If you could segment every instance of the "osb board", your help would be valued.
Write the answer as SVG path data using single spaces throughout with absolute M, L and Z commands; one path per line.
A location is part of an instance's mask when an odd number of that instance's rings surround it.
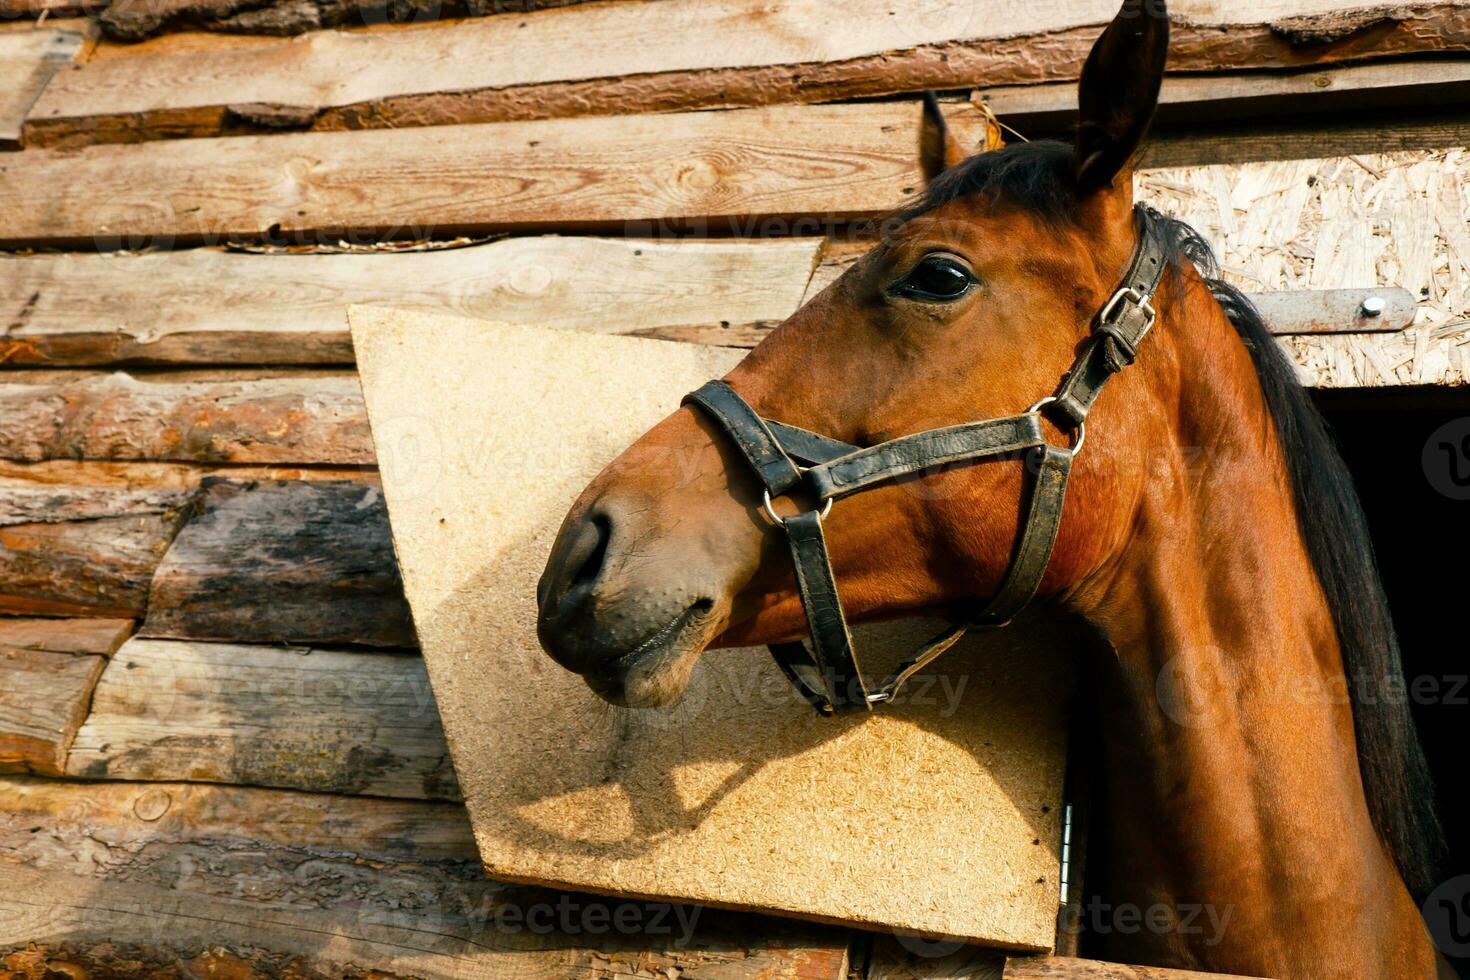
M 1189 222 L 1215 246 L 1230 280 L 1250 291 L 1399 285 L 1421 299 L 1415 326 L 1401 333 L 1290 337 L 1283 340 L 1306 383 L 1317 387 L 1374 387 L 1392 385 L 1461 385 L 1470 379 L 1470 151 L 1454 149 L 1209 167 L 1144 170 L 1138 177 L 1141 198 Z
M 680 706 L 657 712 L 608 707 L 540 650 L 535 637 L 535 586 L 556 530 L 575 496 L 621 449 L 676 407 L 683 393 L 733 367 L 741 352 L 354 307 L 349 315 L 404 581 L 487 873 L 499 878 L 782 913 L 871 927 L 889 927 L 1032 950 L 1051 946 L 1058 898 L 1059 821 L 1064 750 L 1063 641 L 1041 627 L 951 655 L 912 703 L 863 719 L 823 720 L 797 699 L 763 650 L 720 651 L 704 657 Z

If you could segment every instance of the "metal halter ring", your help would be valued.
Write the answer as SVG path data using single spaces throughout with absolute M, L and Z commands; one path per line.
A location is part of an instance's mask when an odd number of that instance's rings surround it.
M 769 489 L 763 491 L 764 495 L 763 507 L 766 514 L 773 524 L 784 527 L 785 519 L 779 516 L 774 510 L 772 498 Z M 834 500 L 829 498 L 819 515 L 819 519 L 825 519 L 831 511 Z
M 1071 446 L 1069 451 L 1074 456 L 1079 453 L 1085 443 L 1086 435 L 1085 420 L 1076 424 L 1075 441 Z M 1037 413 L 1040 409 L 1049 404 L 1056 403 L 1059 399 L 1055 396 L 1047 396 L 1031 406 L 1025 414 L 1029 415 Z

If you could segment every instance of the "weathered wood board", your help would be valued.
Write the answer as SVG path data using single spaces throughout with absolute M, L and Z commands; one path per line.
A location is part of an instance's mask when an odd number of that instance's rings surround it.
M 0 772 L 30 772 L 58 776 L 65 767 L 68 749 L 87 712 L 92 691 L 106 661 L 102 656 L 5 647 L 0 645 Z
M 795 310 L 821 249 L 821 239 L 724 242 L 543 237 L 509 239 L 469 248 L 393 254 L 262 255 L 209 249 L 120 255 L 47 254 L 0 259 L 0 321 L 10 325 L 0 338 L 0 365 L 153 363 L 352 364 L 352 350 L 342 310 L 344 304 L 383 305 L 491 319 L 534 320 L 538 325 L 601 332 L 622 332 L 693 325 L 732 330 L 765 322 L 779 322 Z
M 82 40 L 81 35 L 73 32 L 50 30 L 0 32 L 0 150 L 17 149 L 20 143 L 25 119 L 33 104 L 56 72 L 75 57 Z
M 49 619 L 14 617 L 2 617 L 0 621 L 0 647 L 109 656 L 119 648 L 132 632 L 134 624 L 130 619 Z
M 267 124 L 340 129 L 829 101 L 893 93 L 1076 78 L 1093 41 L 1119 8 L 1117 0 L 1021 5 L 970 0 L 931 0 L 915 10 L 899 12 L 888 0 L 849 0 L 838 18 L 822 0 L 792 0 L 775 6 L 743 0 L 683 0 L 675 7 L 653 2 L 596 4 L 395 32 L 321 33 L 267 47 L 96 60 L 52 83 L 31 113 L 27 140 L 129 140 L 218 134 L 265 117 Z M 1470 12 L 1459 2 L 1366 5 L 1345 13 L 1339 0 L 1272 0 L 1243 5 L 1207 0 L 1176 0 L 1171 69 L 1182 71 L 1279 67 L 1470 48 Z
M 356 308 L 349 313 L 375 433 L 400 563 L 487 871 L 495 876 L 965 937 L 1017 948 L 1049 948 L 1056 913 L 1065 669 L 1057 635 L 1023 632 L 953 656 L 931 677 L 958 694 L 946 708 L 934 686 L 922 700 L 867 719 L 819 720 L 760 651 L 724 651 L 704 658 L 680 707 L 643 713 L 608 707 L 542 653 L 535 640 L 535 584 L 556 529 L 575 494 L 621 448 L 676 406 L 682 393 L 728 370 L 741 355 L 724 350 Z
M 84 148 L 75 152 L 38 150 L 16 155 L 0 173 L 0 196 L 9 202 L 0 245 L 36 242 L 111 248 L 253 239 L 334 242 L 368 235 L 404 239 L 509 231 L 613 229 L 634 237 L 655 237 L 671 224 L 700 235 L 819 235 L 827 222 L 884 214 L 920 188 L 914 149 L 920 111 L 918 101 L 907 101 L 427 127 L 406 130 L 291 134 Z M 947 118 L 967 145 L 978 146 L 986 123 L 973 105 L 947 106 Z
M 181 521 L 192 492 L 177 488 L 141 488 L 43 483 L 0 473 L 0 614 L 131 618 L 142 616 L 152 576 Z M 0 408 L 0 433 L 27 424 L 25 418 L 13 419 Z
M 1318 112 L 1412 105 L 1417 109 L 1436 104 L 1462 104 L 1470 90 L 1470 62 L 1427 58 L 1279 72 L 1233 72 L 1214 74 L 1182 74 L 1166 76 L 1160 95 L 1159 121 L 1193 119 L 1227 120 L 1271 114 Z M 1070 80 L 1028 85 L 1002 85 L 980 88 L 971 95 L 989 106 L 1006 123 L 1035 138 L 1038 130 L 1063 133 L 1076 124 L 1078 86 Z
M 143 636 L 227 640 L 257 643 L 348 644 L 403 648 L 417 645 L 396 564 L 381 489 L 358 482 L 320 481 L 237 481 L 213 477 L 205 481 L 193 515 L 176 538 L 153 578 Z
M 334 961 L 348 968 L 334 975 L 487 976 L 599 977 L 673 968 L 686 977 L 840 980 L 847 936 L 834 930 L 696 909 L 669 909 L 663 914 L 670 929 L 651 923 L 653 909 L 585 896 L 561 896 L 484 879 L 465 811 L 460 805 L 186 783 L 72 783 L 23 777 L 0 777 L 0 865 L 48 874 L 45 884 L 73 883 L 81 896 L 115 883 L 159 889 L 143 893 L 140 911 L 155 910 L 163 927 L 149 936 L 137 922 L 112 938 L 121 946 L 140 943 L 142 958 L 192 960 L 187 948 L 200 929 L 166 913 L 179 899 L 193 899 L 209 925 L 251 925 L 250 942 L 236 945 L 228 934 L 209 938 L 207 945 L 253 965 L 272 976 L 270 957 L 297 947 L 308 934 L 291 913 L 323 914 L 331 938 L 306 947 L 295 968 L 331 975 Z M 526 929 L 525 912 L 564 901 L 573 914 Z M 597 932 L 599 912 L 635 928 Z M 408 925 L 417 931 L 411 947 L 386 940 Z M 74 946 L 61 960 L 92 969 L 97 964 L 70 959 L 80 951 Z M 0 964 L 16 968 L 5 943 L 0 939 Z M 138 967 L 93 975 L 149 975 Z M 47 934 L 23 936 L 25 941 L 46 942 Z M 99 912 L 83 903 L 78 918 Z M 84 955 L 107 956 L 97 948 Z
M 457 799 L 459 793 L 421 658 L 414 655 L 182 642 L 135 637 L 114 654 L 95 690 L 91 712 L 71 747 L 66 773 L 90 779 L 190 780 L 420 799 Z
M 420 977 L 435 980 L 602 980 L 608 977 L 637 976 L 645 967 L 693 980 L 841 980 L 846 976 L 845 946 L 790 926 L 770 928 L 770 949 L 752 948 L 750 921 L 733 921 L 696 948 L 686 948 L 676 914 L 634 905 L 541 894 L 521 903 L 487 901 L 472 887 L 450 894 L 451 911 L 426 913 L 418 908 L 372 912 L 350 907 L 327 910 L 264 906 L 247 898 L 41 871 L 0 861 L 0 966 L 27 980 L 59 975 L 119 978 L 291 976 L 305 980 L 338 980 L 345 977 Z M 603 930 L 620 907 L 634 908 L 643 921 L 673 922 L 668 933 L 650 939 L 602 934 L 589 943 L 581 917 Z M 538 927 L 562 913 L 578 933 Z M 495 895 L 494 885 L 477 890 Z M 696 931 L 693 942 L 707 938 Z
M 515 13 L 580 3 L 588 0 L 411 0 L 401 3 L 388 3 L 383 0 L 224 0 L 118 0 L 109 4 L 97 20 L 108 38 L 126 41 L 136 41 L 168 31 L 195 30 L 237 34 L 283 36 L 336 27 L 351 28 L 388 24 L 416 25 L 435 20 Z
M 59 459 L 159 461 L 169 460 L 205 463 L 365 465 L 374 462 L 357 380 L 350 374 L 223 379 L 140 378 L 122 373 L 64 372 L 14 372 L 0 378 L 0 458 L 25 462 Z

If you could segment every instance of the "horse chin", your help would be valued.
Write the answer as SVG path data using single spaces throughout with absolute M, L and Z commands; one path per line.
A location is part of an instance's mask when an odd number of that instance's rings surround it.
M 632 708 L 656 708 L 674 705 L 682 698 L 699 657 L 718 633 L 719 620 L 704 603 L 691 607 L 636 649 L 594 671 L 583 675 L 583 679 L 594 693 L 613 705 Z

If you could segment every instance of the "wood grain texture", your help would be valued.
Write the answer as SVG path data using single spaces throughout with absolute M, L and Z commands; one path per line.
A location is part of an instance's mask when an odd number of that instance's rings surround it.
M 1009 957 L 1001 980 L 1212 980 L 1229 980 L 1226 975 L 1111 963 L 1065 957 Z M 1260 978 L 1236 977 L 1233 980 L 1260 980 Z
M 0 647 L 111 656 L 132 633 L 134 622 L 128 619 L 53 619 L 6 617 L 0 619 Z
M 226 978 L 287 976 L 301 980 L 393 980 L 412 977 L 445 980 L 608 980 L 621 977 L 679 977 L 694 980 L 840 980 L 847 975 L 842 934 L 766 923 L 749 917 L 727 917 L 715 925 L 716 913 L 521 891 L 500 901 L 497 885 L 445 888 L 447 908 L 339 908 L 324 910 L 262 905 L 245 894 L 209 895 L 182 886 L 164 887 L 52 872 L 0 862 L 0 965 L 21 980 L 90 976 L 129 980 L 167 976 Z M 617 935 L 611 924 L 621 908 L 632 912 L 621 921 L 650 923 L 657 914 L 665 935 Z M 679 912 L 696 920 L 693 934 L 680 931 Z M 180 877 L 192 874 L 187 853 L 180 856 Z M 557 916 L 565 916 L 569 928 L 560 929 Z M 282 858 L 266 848 L 265 860 Z M 311 874 L 310 861 L 295 857 Z
M 190 780 L 420 799 L 457 799 L 459 792 L 421 658 L 413 655 L 212 644 L 133 638 L 112 657 L 95 691 L 91 713 L 74 742 L 67 764 L 67 774 L 90 779 Z
M 101 656 L 0 647 L 0 772 L 30 772 L 57 776 L 63 771 L 70 746 L 88 710 L 91 694 L 107 660 Z
M 795 0 L 775 6 L 742 0 L 685 0 L 673 8 L 659 3 L 596 4 L 388 33 L 316 33 L 256 51 L 225 50 L 194 58 L 165 54 L 94 61 L 48 88 L 32 114 L 26 139 L 47 143 L 212 135 L 252 125 L 257 107 L 290 107 L 294 125 L 327 129 L 422 125 L 822 101 L 974 85 L 975 80 L 1012 84 L 1076 78 L 1093 41 L 1118 7 L 1112 0 L 1036 5 L 937 0 L 903 17 L 885 0 L 853 0 L 836 20 L 821 0 Z M 1244 8 L 1208 0 L 1177 0 L 1170 67 L 1179 72 L 1306 65 L 1462 49 L 1470 45 L 1470 11 L 1460 2 L 1383 3 L 1354 12 L 1350 22 L 1323 0 L 1273 0 Z
M 882 934 L 874 936 L 865 980 L 1001 980 L 1006 960 L 1005 953 L 969 945 L 955 947 L 955 943 L 937 943 L 914 937 L 902 937 Z
M 631 237 L 656 237 L 674 229 L 703 235 L 820 235 L 828 223 L 884 214 L 920 189 L 912 140 L 919 121 L 919 103 L 903 101 L 415 128 L 406 130 L 297 134 L 32 152 L 15 155 L 0 172 L 0 194 L 11 203 L 0 244 L 51 243 L 108 249 L 267 239 L 274 242 L 359 240 L 365 237 L 413 239 L 506 231 L 614 229 Z M 983 115 L 969 104 L 952 104 L 945 113 L 960 138 L 975 146 L 983 133 Z
M 192 492 L 182 489 L 106 487 L 35 483 L 25 478 L 0 474 L 0 613 L 15 615 L 72 616 L 126 618 L 142 616 L 152 575 L 178 527 Z
M 62 459 L 161 461 L 169 460 L 209 463 L 365 465 L 374 460 L 357 381 L 351 374 L 230 380 L 146 380 L 124 374 L 14 372 L 0 378 L 0 457 L 23 462 Z
M 624 332 L 726 322 L 736 329 L 760 322 L 778 322 L 795 310 L 821 249 L 821 239 L 721 242 L 542 237 L 509 239 L 469 248 L 395 254 L 263 255 L 205 249 L 110 256 L 55 254 L 0 259 L 0 322 L 10 326 L 0 337 L 0 363 L 25 365 L 200 364 L 351 364 L 353 356 L 342 307 L 348 304 L 382 305 L 599 332 Z
M 1470 64 L 1462 60 L 1414 59 L 1283 71 L 1211 73 L 1167 76 L 1162 86 L 1157 122 L 1206 117 L 1213 120 L 1268 117 L 1288 114 L 1370 109 L 1390 106 L 1463 105 L 1470 88 Z M 1027 85 L 1002 85 L 980 88 L 972 94 L 1009 124 L 1030 135 L 1043 130 L 1061 132 L 1076 123 L 1077 85 L 1069 81 Z
M 306 934 L 277 924 L 292 921 L 285 913 L 330 914 L 331 940 L 305 952 L 297 967 L 328 972 L 330 957 L 344 955 L 357 970 L 407 971 L 400 957 L 421 956 L 414 976 L 603 977 L 673 969 L 687 977 L 837 980 L 847 939 L 842 932 L 708 910 L 680 909 L 667 917 L 672 930 L 651 929 L 647 904 L 548 892 L 484 880 L 464 809 L 454 804 L 183 783 L 72 783 L 13 776 L 0 778 L 0 848 L 12 864 L 74 882 L 81 893 L 105 883 L 158 889 L 154 897 L 196 900 L 209 916 L 229 908 L 228 921 L 256 923 L 261 948 L 279 954 Z M 636 920 L 642 927 L 613 933 L 569 932 L 561 924 L 580 929 L 591 909 L 606 910 L 609 922 Z M 554 906 L 564 899 L 571 915 L 550 920 L 545 929 L 515 928 L 533 906 Z M 416 950 L 378 948 L 395 927 L 417 931 Z M 193 933 L 184 923 L 166 918 L 154 942 L 163 947 Z M 230 955 L 248 959 L 245 948 L 226 945 Z M 687 936 L 678 926 L 680 914 L 693 928 Z M 119 942 L 142 938 L 124 931 Z
M 0 32 L 0 150 L 17 149 L 20 143 L 26 115 L 55 73 L 74 58 L 81 45 L 82 35 L 73 32 L 50 30 Z
M 97 19 L 107 38 L 130 42 L 172 31 L 189 30 L 238 34 L 287 36 L 328 28 L 353 28 L 382 25 L 411 25 L 446 19 L 518 13 L 579 3 L 587 0 L 346 0 L 337 3 L 332 0 L 115 0 Z
M 399 648 L 417 645 L 395 558 L 381 490 L 357 482 L 208 480 L 204 483 L 194 514 L 177 536 L 153 578 L 143 636 L 227 640 L 257 643 L 354 644 Z

